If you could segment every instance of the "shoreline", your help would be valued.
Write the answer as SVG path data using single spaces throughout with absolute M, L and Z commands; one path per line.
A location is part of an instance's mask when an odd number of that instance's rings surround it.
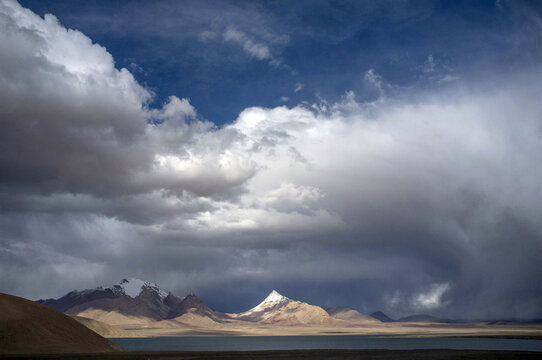
M 360 327 L 329 327 L 307 326 L 303 327 L 283 326 L 264 326 L 242 327 L 228 325 L 208 326 L 186 326 L 182 328 L 141 327 L 137 328 L 133 326 L 118 326 L 127 334 L 121 336 L 110 334 L 105 335 L 110 338 L 143 338 L 185 336 L 237 336 L 241 337 L 262 336 L 350 336 L 354 335 L 373 336 L 420 337 L 457 337 L 527 339 L 542 340 L 542 325 L 493 325 L 477 324 L 461 325 L 426 323 L 411 323 L 409 324 L 400 324 Z
M 319 334 L 307 335 L 283 335 L 279 334 L 269 335 L 259 335 L 242 334 L 238 335 L 224 334 L 191 334 L 169 335 L 132 336 L 126 336 L 122 337 L 114 336 L 107 336 L 106 339 L 133 339 L 146 338 L 169 337 L 269 337 L 292 337 L 305 336 L 309 337 L 318 336 L 357 336 L 380 337 L 413 338 L 471 338 L 504 339 L 533 340 L 542 340 L 542 334 L 531 334 L 517 335 L 511 334 L 491 335 L 481 334 L 477 335 L 467 334 L 365 334 L 343 333 L 329 333 L 331 334 L 317 333 Z

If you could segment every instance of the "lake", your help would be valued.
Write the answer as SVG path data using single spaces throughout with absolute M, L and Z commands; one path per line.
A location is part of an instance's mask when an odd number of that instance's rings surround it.
M 482 338 L 408 338 L 400 336 L 346 335 L 333 336 L 328 336 L 194 336 L 139 338 L 109 338 L 112 342 L 128 350 L 171 351 L 219 351 L 236 350 L 240 351 L 259 350 L 327 349 L 377 349 L 400 350 L 425 349 L 449 349 L 492 350 L 537 351 L 542 351 L 542 340 L 510 339 Z

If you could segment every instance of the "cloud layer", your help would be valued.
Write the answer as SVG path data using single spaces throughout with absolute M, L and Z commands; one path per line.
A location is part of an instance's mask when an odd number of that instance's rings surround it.
M 58 296 L 72 289 L 112 283 L 125 276 L 138 276 L 164 285 L 179 293 L 198 291 L 219 310 L 238 311 L 248 308 L 272 287 L 292 297 L 325 305 L 346 305 L 365 311 L 384 310 L 396 315 L 425 311 L 458 318 L 541 317 L 542 288 L 539 283 L 542 230 L 539 219 L 542 205 L 542 106 L 539 101 L 542 70 L 538 67 L 527 68 L 475 88 L 456 85 L 430 94 L 395 88 L 402 96 L 386 97 L 387 84 L 373 70 L 368 73 L 373 82 L 378 81 L 380 93 L 374 103 L 359 102 L 351 91 L 338 103 L 301 104 L 293 107 L 246 107 L 232 123 L 219 127 L 201 117 L 188 100 L 172 96 L 160 109 L 148 106 L 154 93 L 138 83 L 127 69 L 118 69 L 107 50 L 76 30 L 67 30 L 52 14 L 41 18 L 12 1 L 0 3 L 0 149 L 0 290 L 34 298 Z M 273 61 L 272 55 L 247 35 L 230 27 L 223 35 L 224 41 L 235 42 L 257 59 Z

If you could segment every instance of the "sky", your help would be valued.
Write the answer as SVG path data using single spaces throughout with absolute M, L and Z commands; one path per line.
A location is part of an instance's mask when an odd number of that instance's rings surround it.
M 194 292 L 216 311 L 239 312 L 253 307 L 274 289 L 291 298 L 323 306 L 345 306 L 367 313 L 380 310 L 394 317 L 420 313 L 465 320 L 542 318 L 542 45 L 542 3 L 534 1 L 96 1 L 0 0 L 0 291 L 33 299 L 59 297 L 72 290 L 111 285 L 128 276 L 154 282 L 178 295 Z

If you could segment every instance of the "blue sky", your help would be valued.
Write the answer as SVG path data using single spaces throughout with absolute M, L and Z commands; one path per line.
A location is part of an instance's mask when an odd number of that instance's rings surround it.
M 293 298 L 324 306 L 347 306 L 366 313 L 381 310 L 393 316 L 421 313 L 460 319 L 542 318 L 542 222 L 542 135 L 542 3 L 535 1 L 86 1 L 0 0 L 0 197 L 0 291 L 35 299 L 60 296 L 71 290 L 113 284 L 124 278 L 136 277 L 156 283 L 181 295 L 194 291 L 216 310 L 238 312 L 251 308 L 273 289 Z
M 539 20 L 533 15 L 541 6 L 539 2 L 461 1 L 287 1 L 283 2 L 227 1 L 220 2 L 192 1 L 39 1 L 25 0 L 20 3 L 39 14 L 54 13 L 66 27 L 80 30 L 111 53 L 118 67 L 127 67 L 140 83 L 144 84 L 156 94 L 154 101 L 158 107 L 171 95 L 188 98 L 202 116 L 219 125 L 232 122 L 243 108 L 254 106 L 273 107 L 284 104 L 292 106 L 303 101 L 316 102 L 321 99 L 331 102 L 338 101 L 348 91 L 354 91 L 359 101 L 375 100 L 380 94 L 378 88 L 366 78 L 369 69 L 391 86 L 420 90 L 451 86 L 459 80 L 472 87 L 481 79 L 493 76 L 497 72 L 509 73 L 517 67 L 532 66 L 541 59 L 540 36 L 535 34 Z M 258 57 L 243 48 L 242 41 L 248 41 L 269 51 L 266 56 Z M 229 29 L 242 36 L 241 40 L 225 40 L 225 34 Z

